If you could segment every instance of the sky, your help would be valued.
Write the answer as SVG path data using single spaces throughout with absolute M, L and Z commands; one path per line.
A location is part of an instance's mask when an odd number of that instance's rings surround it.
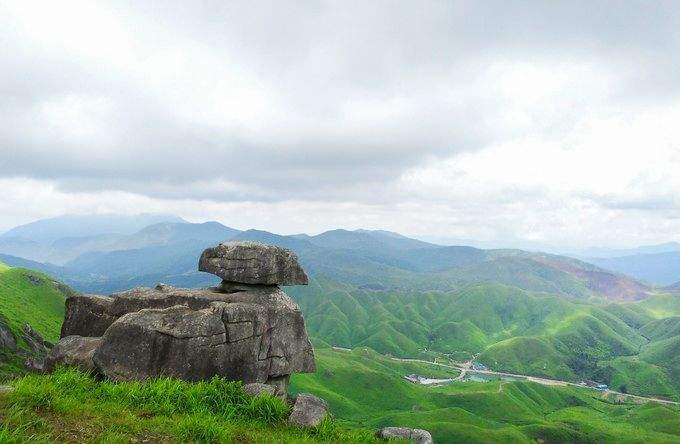
M 680 5 L 673 1 L 309 1 L 102 2 L 94 1 L 39 2 L 6 0 L 0 5 L 0 231 L 40 218 L 64 214 L 164 212 L 177 214 L 191 221 L 215 220 L 239 229 L 256 228 L 287 234 L 341 228 L 385 229 L 441 241 L 466 239 L 510 245 L 603 246 L 621 247 L 680 240 Z

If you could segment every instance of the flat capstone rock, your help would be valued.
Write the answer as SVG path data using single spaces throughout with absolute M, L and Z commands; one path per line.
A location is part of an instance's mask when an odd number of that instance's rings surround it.
M 205 250 L 199 259 L 199 270 L 213 274 L 228 282 L 256 285 L 308 285 L 308 278 L 298 261 L 297 255 L 290 250 L 275 246 L 249 241 L 230 241 Z

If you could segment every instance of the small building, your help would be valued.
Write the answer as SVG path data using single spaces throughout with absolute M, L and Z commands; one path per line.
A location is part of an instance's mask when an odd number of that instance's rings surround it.
M 482 371 L 488 370 L 488 367 L 487 367 L 483 364 L 475 361 L 475 362 L 472 363 L 472 369 L 475 370 L 484 370 Z

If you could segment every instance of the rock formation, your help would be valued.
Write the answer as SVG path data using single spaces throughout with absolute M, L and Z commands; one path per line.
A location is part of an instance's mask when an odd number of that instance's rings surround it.
M 68 365 L 78 367 L 84 371 L 92 373 L 96 372 L 93 361 L 93 355 L 101 343 L 101 339 L 93 337 L 86 337 L 71 335 L 63 338 L 59 342 L 52 350 L 45 360 L 45 370 L 49 372 L 53 371 L 57 364 Z
M 44 359 L 51 344 L 47 343 L 29 324 L 24 324 L 18 333 L 21 340 L 23 340 L 23 345 L 20 346 L 15 335 L 9 326 L 6 320 L 0 318 L 0 351 L 7 352 L 23 360 L 24 368 L 29 371 L 40 372 L 44 371 Z
M 296 255 L 289 250 L 278 247 L 254 242 L 240 241 L 238 242 L 225 242 L 213 248 L 209 248 L 204 251 L 199 261 L 199 270 L 211 273 L 221 277 L 223 281 L 250 284 L 275 285 L 307 285 L 308 278 L 298 263 Z
M 292 411 L 288 419 L 289 424 L 302 427 L 315 427 L 319 425 L 328 414 L 328 404 L 322 399 L 307 393 L 300 393 L 295 400 Z
M 138 288 L 107 297 L 88 295 L 70 297 L 66 304 L 66 314 L 60 341 L 49 356 L 48 367 L 52 369 L 59 364 L 72 364 L 115 380 L 138 380 L 159 376 L 168 376 L 189 380 L 202 380 L 217 375 L 246 383 L 264 383 L 270 385 L 279 396 L 286 395 L 290 373 L 315 371 L 314 355 L 299 307 L 277 285 L 307 284 L 307 277 L 291 251 L 254 242 L 228 242 L 204 251 L 198 268 L 213 273 L 224 279 L 220 287 L 205 289 L 184 289 L 160 284 L 155 288 Z
M 407 440 L 415 444 L 432 444 L 433 440 L 430 432 L 422 429 L 415 429 L 400 427 L 385 427 L 378 432 L 377 436 L 384 439 L 403 440 Z

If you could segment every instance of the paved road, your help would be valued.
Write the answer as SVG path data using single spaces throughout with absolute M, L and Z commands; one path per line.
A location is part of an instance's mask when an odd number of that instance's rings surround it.
M 401 358 L 391 357 L 392 360 L 404 362 L 415 362 L 460 370 L 461 373 L 454 381 L 463 379 L 468 372 L 473 373 L 497 376 L 503 376 L 523 379 L 529 381 L 545 385 L 558 386 L 569 386 L 583 388 L 589 388 L 580 384 L 567 381 L 557 380 L 532 376 L 502 372 L 498 372 L 490 370 L 470 370 L 474 358 L 463 363 L 443 364 L 419 359 Z M 680 402 L 673 401 L 651 397 L 640 396 L 636 395 L 626 394 L 612 390 L 602 390 L 603 393 L 611 394 L 642 401 L 649 401 L 669 405 L 680 405 Z

